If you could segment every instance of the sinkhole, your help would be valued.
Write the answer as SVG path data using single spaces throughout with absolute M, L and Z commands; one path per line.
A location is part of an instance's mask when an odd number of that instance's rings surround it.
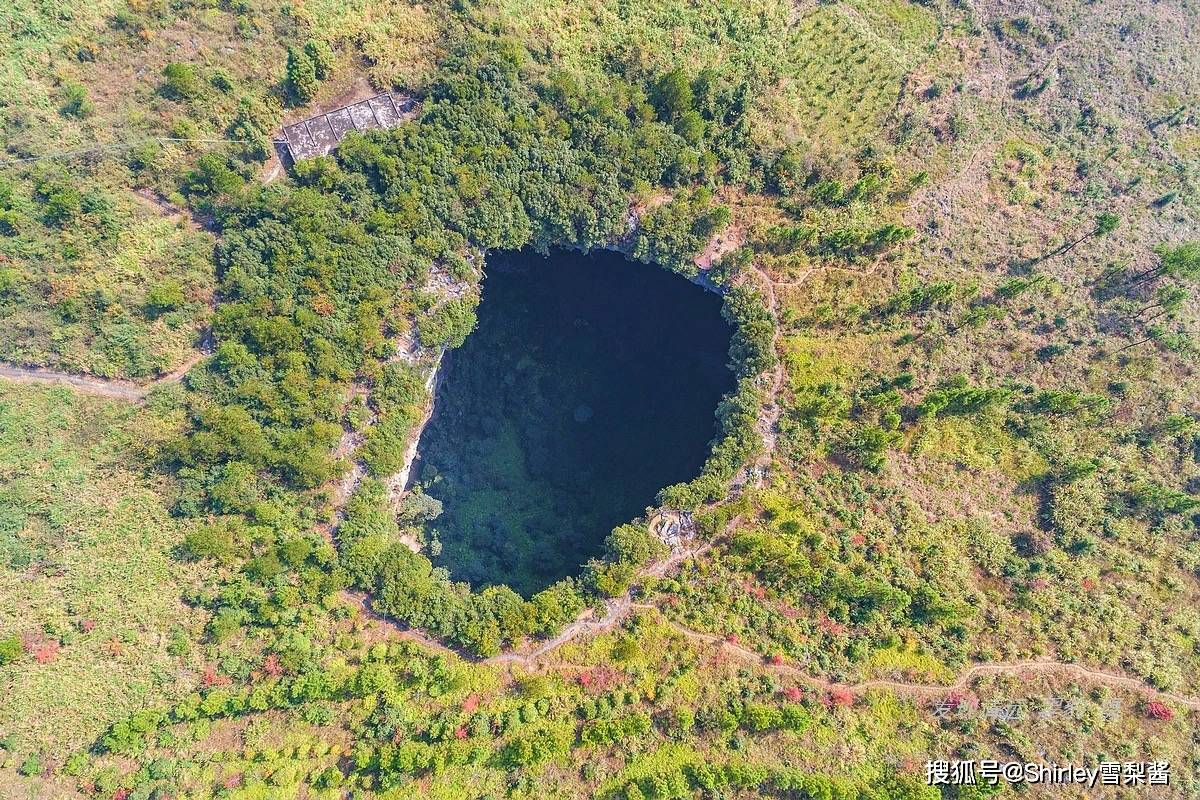
M 609 530 L 642 514 L 662 488 L 697 476 L 718 430 L 714 414 L 721 397 L 736 387 L 726 359 L 733 328 L 721 317 L 721 297 L 675 274 L 607 251 L 588 254 L 563 250 L 544 256 L 528 251 L 490 254 L 475 328 L 462 347 L 449 353 L 443 365 L 432 418 L 420 437 L 414 483 L 443 504 L 443 513 L 429 524 L 434 563 L 477 588 L 504 583 L 526 596 L 580 570 L 585 561 L 600 554 Z

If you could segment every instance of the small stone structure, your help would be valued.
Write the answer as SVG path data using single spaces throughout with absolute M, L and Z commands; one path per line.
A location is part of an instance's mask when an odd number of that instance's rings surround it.
M 693 513 L 688 511 L 669 509 L 661 509 L 657 515 L 651 519 L 648 526 L 651 533 L 656 536 L 673 551 L 678 550 L 684 542 L 692 539 L 696 536 L 697 530 Z
M 283 142 L 293 162 L 330 154 L 349 132 L 392 128 L 397 126 L 412 115 L 416 107 L 416 102 L 413 98 L 385 92 L 372 97 L 283 127 Z

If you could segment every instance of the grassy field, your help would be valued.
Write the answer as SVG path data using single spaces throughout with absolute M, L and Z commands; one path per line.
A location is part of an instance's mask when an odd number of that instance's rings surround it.
M 88 745 L 105 727 L 128 713 L 171 698 L 195 686 L 202 664 L 192 644 L 204 620 L 181 602 L 181 594 L 195 585 L 204 573 L 172 557 L 184 534 L 180 524 L 168 515 L 161 482 L 139 468 L 137 452 L 170 432 L 173 421 L 127 405 L 77 396 L 66 390 L 22 387 L 6 383 L 0 386 L 0 639 L 17 638 L 23 652 L 14 662 L 0 667 L 0 686 L 6 699 L 0 714 L 0 726 L 10 762 L 38 752 L 50 767 L 78 748 Z
M 586 81 L 604 80 L 605 74 L 641 78 L 679 69 L 694 75 L 707 70 L 729 80 L 745 80 L 755 91 L 755 105 L 751 114 L 752 136 L 766 147 L 799 146 L 815 160 L 844 160 L 878 136 L 901 98 L 904 76 L 935 55 L 941 24 L 931 10 L 906 2 L 867 3 L 796 3 L 773 1 L 696 3 L 685 0 L 658 0 L 642 3 L 542 3 L 525 0 L 496 0 L 481 6 L 480 16 L 527 42 L 536 42 L 535 52 L 551 70 L 565 70 Z
M 226 139 L 239 141 L 275 132 L 288 100 L 282 84 L 287 44 L 316 37 L 336 47 L 336 79 L 323 84 L 314 101 L 327 102 L 364 71 L 377 88 L 418 88 L 440 52 L 437 18 L 426 8 L 392 0 L 349 5 L 307 1 L 285 10 L 269 3 L 239 3 L 235 7 L 204 3 L 168 4 L 118 0 L 83 5 L 19 1 L 0 9 L 0 96 L 0 300 L 0 322 L 9 334 L 0 341 L 0 360 L 112 377 L 145 378 L 168 371 L 191 356 L 210 317 L 214 281 L 208 220 L 181 212 L 188 173 L 204 153 L 223 153 Z M 176 85 L 166 77 L 168 66 L 185 74 Z M 90 151 L 70 158 L 52 157 L 78 150 Z M 187 140 L 154 142 L 152 137 Z

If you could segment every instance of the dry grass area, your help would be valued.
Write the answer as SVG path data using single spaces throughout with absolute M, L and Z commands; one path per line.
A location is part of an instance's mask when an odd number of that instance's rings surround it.
M 184 527 L 166 511 L 161 480 L 145 475 L 132 454 L 172 430 L 173 422 L 120 402 L 77 396 L 68 390 L 17 386 L 0 384 L 0 639 L 18 639 L 23 653 L 14 663 L 0 667 L 0 687 L 6 699 L 0 714 L 0 728 L 9 750 L 38 749 L 50 764 L 87 745 L 115 718 L 174 697 L 195 687 L 201 665 L 193 643 L 204 620 L 180 599 L 205 573 L 174 558 Z

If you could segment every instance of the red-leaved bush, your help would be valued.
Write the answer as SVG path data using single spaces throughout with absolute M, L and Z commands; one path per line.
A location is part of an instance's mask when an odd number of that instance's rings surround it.
M 229 676 L 218 673 L 215 666 L 209 665 L 205 669 L 202 675 L 201 684 L 204 688 L 210 688 L 216 686 L 226 686 L 231 684 L 232 680 Z
M 38 664 L 46 664 L 55 660 L 60 649 L 60 643 L 55 640 L 46 640 L 33 650 L 33 655 Z
M 267 675 L 273 677 L 277 677 L 283 673 L 284 669 L 277 654 L 271 653 L 265 657 L 262 667 L 262 671 Z
M 619 681 L 619 672 L 608 667 L 599 666 L 590 669 L 580 674 L 578 678 L 579 684 L 592 693 L 603 693 Z
M 852 691 L 845 687 L 835 687 L 829 691 L 827 698 L 827 705 L 830 707 L 853 707 L 855 698 Z
M 1157 720 L 1168 721 L 1174 718 L 1174 713 L 1172 709 L 1163 702 L 1155 700 L 1147 703 L 1146 708 L 1146 712 L 1149 717 Z

